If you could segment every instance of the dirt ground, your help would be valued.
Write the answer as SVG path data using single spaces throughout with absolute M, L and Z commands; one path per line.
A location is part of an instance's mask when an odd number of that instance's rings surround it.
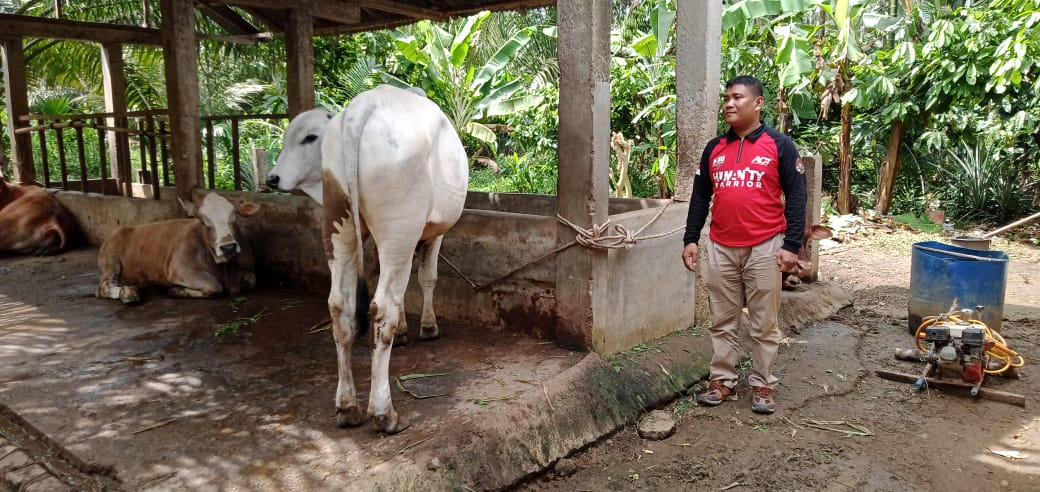
M 698 406 L 690 396 L 675 401 L 665 408 L 678 422 L 675 434 L 661 441 L 642 440 L 633 424 L 556 464 L 553 469 L 517 487 L 519 491 L 686 490 L 774 490 L 869 491 L 1040 490 L 1040 376 L 1040 248 L 1026 244 L 995 241 L 992 248 L 1009 252 L 1010 262 L 1002 332 L 1011 348 L 1024 355 L 1026 362 L 1019 379 L 990 377 L 982 387 L 1026 395 L 1025 408 L 997 401 L 973 400 L 967 393 L 935 390 L 916 391 L 913 385 L 878 378 L 873 371 L 880 369 L 917 374 L 924 364 L 895 360 L 894 349 L 912 346 L 907 319 L 912 243 L 939 237 L 870 229 L 821 254 L 821 279 L 841 284 L 851 292 L 855 304 L 826 320 L 787 333 L 775 370 L 781 381 L 775 393 L 779 411 L 769 417 L 751 413 L 746 381 L 737 389 L 741 399 L 715 408 Z M 1040 237 L 1036 227 L 1021 232 L 1018 237 Z M 655 345 L 654 350 L 668 350 L 667 345 Z
M 335 354 L 330 332 L 310 329 L 326 316 L 323 295 L 271 284 L 240 298 L 184 301 L 151 294 L 139 307 L 93 298 L 97 280 L 96 249 L 81 249 L 58 256 L 0 258 L 0 402 L 0 425 L 14 411 L 45 437 L 18 438 L 1 425 L 0 437 L 55 444 L 32 455 L 44 457 L 50 473 L 27 490 L 370 490 L 374 479 L 414 465 L 425 473 L 451 460 L 452 449 L 475 439 L 474 424 L 502 420 L 503 412 L 531 393 L 541 402 L 547 383 L 582 360 L 586 354 L 559 349 L 553 343 L 469 326 L 442 325 L 442 339 L 393 349 L 391 375 L 447 373 L 443 376 L 404 381 L 417 396 L 446 395 L 419 400 L 394 389 L 394 404 L 414 424 L 405 432 L 388 437 L 368 429 L 342 430 L 335 427 L 331 400 L 336 381 Z M 1040 490 L 1040 415 L 1034 400 L 1040 382 L 1035 369 L 1040 354 L 1040 248 L 997 241 L 1011 256 L 1002 334 L 1027 360 L 1020 379 L 990 378 L 984 387 L 1026 395 L 1026 408 L 931 389 L 919 394 L 911 385 L 876 378 L 874 369 L 916 373 L 921 364 L 894 360 L 893 349 L 911 346 L 906 320 L 911 243 L 935 237 L 871 230 L 851 237 L 821 255 L 821 277 L 849 289 L 855 303 L 829 319 L 788 332 L 776 370 L 782 382 L 777 390 L 778 412 L 770 417 L 751 414 L 746 385 L 740 387 L 741 400 L 713 408 L 697 407 L 689 396 L 664 407 L 678 419 L 677 433 L 662 441 L 641 440 L 633 426 L 627 426 L 513 488 L 524 491 L 633 490 Z M 367 394 L 369 364 L 364 346 L 353 352 L 359 393 Z M 670 349 L 672 336 L 622 354 L 634 360 Z M 12 460 L 11 447 L 0 439 L 0 469 Z M 35 480 L 27 471 L 17 481 Z

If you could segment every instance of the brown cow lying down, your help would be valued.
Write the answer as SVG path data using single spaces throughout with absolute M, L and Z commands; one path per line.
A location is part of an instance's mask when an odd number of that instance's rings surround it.
M 832 237 L 833 233 L 828 227 L 820 225 L 812 225 L 811 227 L 807 227 L 801 248 L 799 250 L 798 261 L 798 265 L 794 271 L 786 272 L 782 272 L 782 290 L 798 290 L 800 285 L 804 280 L 808 280 L 812 274 L 812 264 L 807 246 L 810 239 L 819 240 Z
M 254 257 L 248 244 L 239 232 L 236 222 L 237 216 L 251 216 L 259 210 L 259 204 L 245 203 L 237 209 L 230 201 L 216 193 L 208 192 L 194 203 L 180 202 L 187 213 L 194 218 L 168 220 L 131 227 L 118 227 L 100 247 L 98 262 L 101 278 L 96 297 L 118 299 L 125 303 L 140 301 L 139 288 L 149 286 L 166 288 L 170 296 L 194 298 L 211 297 L 226 293 L 232 295 L 255 286 Z
M 43 188 L 38 186 L 21 186 L 9 183 L 5 178 L 0 177 L 0 254 L 11 253 L 44 255 L 57 253 L 72 245 L 79 237 L 79 228 L 73 216 L 58 200 Z

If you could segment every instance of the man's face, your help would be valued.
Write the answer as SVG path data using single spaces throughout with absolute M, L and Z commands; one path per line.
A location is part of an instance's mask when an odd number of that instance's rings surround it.
M 761 96 L 756 96 L 751 88 L 745 85 L 737 84 L 728 88 L 724 97 L 723 110 L 724 117 L 729 125 L 735 128 L 744 128 L 756 122 L 758 119 L 763 99 Z

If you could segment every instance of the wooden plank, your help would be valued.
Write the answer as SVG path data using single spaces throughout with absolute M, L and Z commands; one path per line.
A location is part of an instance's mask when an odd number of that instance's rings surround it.
M 37 38 L 75 40 L 102 43 L 119 43 L 149 45 L 161 45 L 161 31 L 153 28 L 55 19 L 9 14 L 0 14 L 0 37 L 9 38 Z
M 417 19 L 428 19 L 441 22 L 446 21 L 450 18 L 448 14 L 443 11 L 428 8 L 424 8 L 390 0 L 357 0 L 361 6 L 372 9 L 399 14 Z
M 312 0 L 306 5 L 312 16 L 346 24 L 358 24 L 361 20 L 361 9 L 358 1 L 354 0 L 331 1 L 327 0 L 317 1 Z
M 1024 395 L 995 390 L 982 387 L 979 390 L 979 398 L 1002 402 L 1024 407 L 1026 403 Z M 957 389 L 970 390 L 973 386 L 972 384 L 954 381 L 949 381 L 932 378 L 926 378 L 925 381 L 929 387 L 941 389 Z M 884 379 L 900 382 L 909 383 L 916 383 L 919 377 L 918 375 L 914 375 L 883 370 L 875 370 L 876 375 Z

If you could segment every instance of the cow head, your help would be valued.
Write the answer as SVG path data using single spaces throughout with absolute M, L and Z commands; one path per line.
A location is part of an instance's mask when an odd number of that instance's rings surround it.
M 782 284 L 783 288 L 788 290 L 795 289 L 802 279 L 809 279 L 812 274 L 812 264 L 807 247 L 810 240 L 820 240 L 832 237 L 832 230 L 825 226 L 819 225 L 813 225 L 805 231 L 802 245 L 799 250 L 797 266 L 791 271 L 787 272 L 783 272 L 783 279 Z
M 314 109 L 302 113 L 295 117 L 286 128 L 282 151 L 266 182 L 270 188 L 283 191 L 302 190 L 321 204 L 322 198 L 322 163 L 321 156 L 322 138 L 332 114 L 323 109 Z
M 182 206 L 189 216 L 196 217 L 203 225 L 205 229 L 205 239 L 207 247 L 213 255 L 214 259 L 218 264 L 226 262 L 241 251 L 237 229 L 235 223 L 238 216 L 250 216 L 259 211 L 260 205 L 247 202 L 237 208 L 228 200 L 215 192 L 210 192 L 194 202 L 186 202 L 178 198 Z

